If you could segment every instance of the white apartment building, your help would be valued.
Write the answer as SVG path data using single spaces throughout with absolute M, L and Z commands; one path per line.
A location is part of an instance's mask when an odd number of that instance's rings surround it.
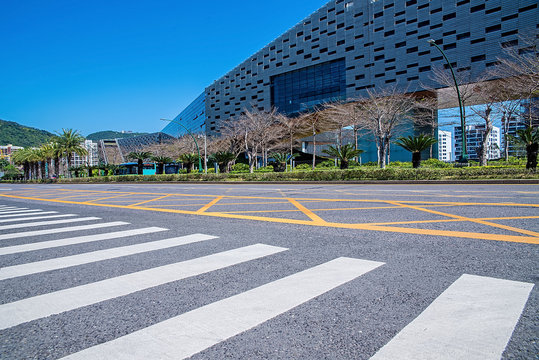
M 81 145 L 88 151 L 88 155 L 84 156 L 80 156 L 76 154 L 73 154 L 73 161 L 72 166 L 80 166 L 87 165 L 96 166 L 99 164 L 98 151 L 97 143 L 90 140 L 85 140 Z
M 451 131 L 444 131 L 440 130 L 438 133 L 438 159 L 442 161 L 449 162 L 452 160 L 452 135 Z
M 478 160 L 480 156 L 479 152 L 481 147 L 485 131 L 485 125 L 475 124 L 475 125 L 466 125 L 466 134 L 467 152 L 469 160 Z M 493 127 L 493 128 L 489 136 L 488 145 L 488 151 L 487 160 L 499 159 L 501 155 L 501 133 L 499 127 Z M 462 128 L 458 126 L 454 128 L 455 138 L 455 158 L 459 159 L 462 153 Z

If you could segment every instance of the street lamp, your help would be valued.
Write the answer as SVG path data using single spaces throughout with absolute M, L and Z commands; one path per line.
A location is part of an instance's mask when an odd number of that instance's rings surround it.
M 187 133 L 191 136 L 194 141 L 198 153 L 199 167 L 199 172 L 203 172 L 201 156 L 198 144 L 194 136 L 193 135 L 184 125 L 177 121 L 168 119 L 163 119 L 163 118 L 159 120 L 168 121 L 179 125 L 186 130 Z
M 458 161 L 461 163 L 467 163 L 468 161 L 466 134 L 465 122 L 464 113 L 464 109 L 459 89 L 459 86 L 455 75 L 454 70 L 449 60 L 446 55 L 441 48 L 437 45 L 433 39 L 426 41 L 431 45 L 435 46 L 441 53 L 446 61 L 448 65 L 454 81 L 457 93 L 459 105 L 460 117 L 461 121 L 462 137 L 462 153 Z

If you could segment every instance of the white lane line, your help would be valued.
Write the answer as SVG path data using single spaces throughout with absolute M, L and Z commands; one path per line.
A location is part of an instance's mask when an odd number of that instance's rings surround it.
M 362 275 L 384 264 L 383 263 L 349 258 L 339 258 L 334 260 L 228 298 L 202 307 L 103 344 L 98 345 L 66 357 L 65 359 L 150 359 L 181 359 L 186 358 L 236 335 L 244 332 Z
M 1 207 L 0 210 L 1 212 L 9 210 L 15 210 L 22 209 L 20 208 L 14 207 L 10 207 L 6 206 L 5 207 Z M 21 208 L 23 209 L 27 209 L 28 208 Z
M 5 216 L 9 214 L 29 213 L 36 212 L 42 212 L 42 210 L 40 209 L 31 209 L 27 210 L 22 210 L 10 211 L 0 212 L 0 216 Z
M 16 214 L 4 215 L 0 215 L 0 218 L 21 217 L 27 217 L 38 216 L 46 214 L 55 214 L 59 212 L 55 211 L 49 211 L 43 212 L 45 211 L 39 211 L 41 212 L 36 212 L 25 214 L 27 213 L 21 214 Z
M 64 217 L 69 217 L 78 216 L 75 214 L 62 214 L 58 215 L 41 216 L 27 217 L 19 217 L 8 219 L 0 219 L 0 223 L 16 222 L 23 221 L 29 221 L 43 219 L 50 219 Z
M 4 214 L 16 212 L 23 212 L 30 211 L 30 209 L 26 208 L 19 208 L 13 207 L 15 208 L 4 209 L 0 209 L 0 214 Z M 40 210 L 39 208 L 38 210 Z
M 64 246 L 80 244 L 90 242 L 106 240 L 126 237 L 146 234 L 164 231 L 167 231 L 168 229 L 156 227 L 147 227 L 149 228 L 134 229 L 114 232 L 101 234 L 90 235 L 67 238 L 55 240 L 45 241 L 34 243 L 17 245 L 5 247 L 0 247 L 0 255 L 5 255 L 18 253 L 52 248 Z
M 131 255 L 169 248 L 214 239 L 218 237 L 202 234 L 194 234 L 185 236 L 127 246 L 113 248 L 70 256 L 41 261 L 0 268 L 0 280 L 1 280 L 59 269 L 105 260 Z
M 18 238 L 32 236 L 52 234 L 60 233 L 65 232 L 87 230 L 107 227 L 123 225 L 127 225 L 130 223 L 119 221 L 115 222 L 112 222 L 96 224 L 79 226 L 58 228 L 42 230 L 30 231 L 14 233 L 0 235 L 0 240 Z
M 0 226 L 0 230 L 6 230 L 20 228 L 32 227 L 45 226 L 63 224 L 69 223 L 89 221 L 99 220 L 102 218 L 96 217 L 85 217 L 81 218 L 67 219 L 57 220 L 45 221 L 41 221 L 30 223 L 16 224 L 4 225 Z
M 476 360 L 500 359 L 518 321 L 534 284 L 464 274 L 458 279 L 416 318 L 375 354 L 371 359 L 377 360 L 396 359 L 459 359 Z
M 213 271 L 287 250 L 288 249 L 261 244 L 257 244 L 207 256 L 154 268 L 117 277 L 29 298 L 14 302 L 0 305 L 0 329 L 5 329 L 19 324 L 68 311 L 133 293 L 139 291 L 172 282 Z

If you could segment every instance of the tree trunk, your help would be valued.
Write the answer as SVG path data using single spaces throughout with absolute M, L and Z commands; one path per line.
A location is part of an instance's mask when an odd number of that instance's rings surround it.
M 137 165 L 138 165 L 137 169 L 138 175 L 143 175 L 143 161 L 142 159 L 138 159 L 138 161 Z
M 537 156 L 539 145 L 538 143 L 533 143 L 526 146 L 527 156 L 527 160 L 526 169 L 530 170 L 535 171 L 537 166 Z
M 316 134 L 313 130 L 313 153 L 312 166 L 312 170 L 315 170 L 316 162 Z
M 412 162 L 413 168 L 418 168 L 420 167 L 421 159 L 421 152 L 413 152 L 412 155 Z
M 492 131 L 493 126 L 490 119 L 491 108 L 489 106 L 485 111 L 485 132 L 482 143 L 480 159 L 480 165 L 483 166 L 487 166 L 488 160 L 488 155 L 489 151 L 488 144 L 489 138 Z

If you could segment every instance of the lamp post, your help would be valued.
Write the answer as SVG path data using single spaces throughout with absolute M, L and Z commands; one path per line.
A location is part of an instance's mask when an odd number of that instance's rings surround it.
M 459 105 L 460 117 L 461 121 L 462 137 L 462 153 L 457 162 L 463 163 L 467 163 L 468 161 L 467 147 L 465 122 L 463 105 L 459 89 L 459 86 L 455 75 L 454 70 L 449 60 L 443 50 L 437 45 L 433 39 L 426 41 L 431 45 L 435 46 L 441 53 L 446 61 L 448 65 L 454 81 L 457 93 Z
M 168 121 L 179 125 L 186 130 L 186 131 L 192 138 L 193 139 L 197 150 L 199 163 L 199 172 L 203 172 L 201 156 L 198 144 L 194 136 L 184 125 L 177 121 L 168 119 L 163 119 L 163 118 L 160 120 L 167 121 Z

